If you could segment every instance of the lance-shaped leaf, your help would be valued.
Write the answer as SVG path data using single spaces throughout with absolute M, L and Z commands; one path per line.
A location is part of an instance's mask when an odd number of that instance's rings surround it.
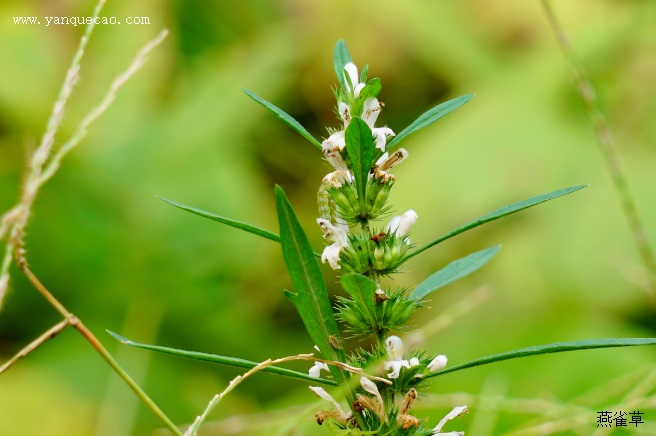
M 334 53 L 334 66 L 336 75 L 339 83 L 342 89 L 348 89 L 345 82 L 344 73 L 344 66 L 352 61 L 347 47 L 345 42 L 341 39 L 336 42 Z
M 573 351 L 591 349 L 624 347 L 646 345 L 656 345 L 656 338 L 604 338 L 606 339 L 576 341 L 570 342 L 561 342 L 544 345 L 528 347 L 508 352 L 483 357 L 433 373 L 424 376 L 424 378 L 428 378 L 469 368 L 506 360 L 543 354 Z
M 471 254 L 450 263 L 447 266 L 433 274 L 420 284 L 416 288 L 409 297 L 421 300 L 434 291 L 474 272 L 486 264 L 490 259 L 496 255 L 500 248 L 498 245 Z
M 361 216 L 362 218 L 365 211 L 366 188 L 369 172 L 373 164 L 375 149 L 373 141 L 372 132 L 368 125 L 360 118 L 354 117 L 346 130 L 345 135 L 346 148 L 353 172 L 359 200 Z
M 255 101 L 274 113 L 277 117 L 294 130 L 310 141 L 312 143 L 319 148 L 322 148 L 321 143 L 314 138 L 298 121 L 281 109 L 250 91 L 242 88 L 242 91 Z
M 473 98 L 474 94 L 467 94 L 442 103 L 434 107 L 423 114 L 395 137 L 387 144 L 386 151 L 399 143 L 408 136 L 427 126 L 463 105 Z
M 285 291 L 285 294 L 295 305 L 311 338 L 326 359 L 342 362 L 346 361 L 339 337 L 339 332 L 328 296 L 327 289 L 318 263 L 311 248 L 308 240 L 295 214 L 291 205 L 280 187 L 276 185 L 276 199 L 283 256 L 292 280 L 296 292 Z M 340 368 L 331 365 L 331 371 L 336 380 L 341 384 L 347 380 L 347 374 Z
M 408 258 L 412 257 L 448 239 L 466 231 L 484 224 L 550 200 L 562 196 L 566 195 L 586 187 L 588 185 L 580 185 L 563 189 L 540 195 L 521 201 L 499 208 L 483 216 L 468 222 L 448 232 L 431 242 L 411 253 Z
M 230 366 L 251 369 L 260 363 L 243 359 L 193 351 L 183 350 L 162 346 L 138 343 L 128 339 L 114 332 L 107 330 L 108 333 L 120 342 L 133 347 L 170 355 L 197 360 L 205 361 Z M 268 366 L 260 371 L 279 375 L 310 382 L 333 386 L 337 385 L 336 381 L 310 377 L 309 374 L 275 366 Z
M 376 320 L 374 304 L 375 293 L 377 289 L 376 283 L 365 276 L 358 274 L 346 274 L 341 278 L 340 283 L 345 290 L 359 306 L 366 308 L 372 326 Z
M 212 213 L 201 209 L 190 206 L 162 197 L 157 197 L 178 208 L 223 224 L 240 229 L 253 234 L 272 240 L 276 242 L 280 242 L 280 237 L 276 234 L 265 229 L 243 222 L 218 215 Z

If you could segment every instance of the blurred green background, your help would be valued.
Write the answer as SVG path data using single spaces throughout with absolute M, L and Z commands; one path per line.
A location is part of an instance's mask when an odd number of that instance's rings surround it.
M 480 356 L 543 343 L 591 338 L 656 336 L 653 310 L 641 286 L 641 266 L 616 195 L 571 79 L 538 1 L 433 0 L 375 1 L 256 0 L 209 2 L 112 0 L 104 8 L 103 16 L 148 16 L 151 25 L 97 25 L 82 64 L 81 74 L 57 140 L 63 143 L 141 46 L 166 26 L 171 33 L 39 195 L 26 239 L 31 267 L 54 294 L 92 329 L 176 423 L 190 422 L 239 370 L 122 347 L 104 332 L 106 328 L 143 342 L 259 360 L 310 351 L 312 346 L 292 305 L 282 297 L 290 283 L 278 245 L 178 210 L 155 198 L 159 195 L 278 231 L 272 189 L 277 182 L 285 189 L 318 251 L 322 247 L 314 196 L 323 176 L 331 170 L 318 151 L 239 90 L 243 86 L 287 110 L 319 138 L 338 123 L 334 115 L 332 50 L 339 37 L 347 42 L 354 61 L 382 79 L 385 108 L 379 120 L 397 132 L 434 104 L 469 92 L 478 95 L 468 104 L 405 142 L 411 157 L 394 171 L 398 179 L 390 199 L 399 213 L 413 207 L 419 215 L 412 241 L 425 242 L 458 225 L 508 203 L 571 185 L 590 184 L 587 189 L 466 233 L 412 260 L 398 281 L 411 287 L 453 259 L 500 242 L 501 254 L 481 271 L 440 291 L 413 322 L 419 326 L 454 315 L 457 304 L 470 304 L 476 288 L 489 284 L 489 298 L 429 337 L 424 346 L 433 353 L 445 353 L 454 365 Z M 656 2 L 645 0 L 559 0 L 553 4 L 595 86 L 616 138 L 649 240 L 656 245 L 656 146 Z M 580 395 L 624 376 L 614 397 L 586 403 L 593 410 L 610 410 L 636 384 L 646 387 L 643 398 L 653 394 L 654 348 L 585 351 L 507 362 L 451 374 L 435 381 L 416 412 L 435 421 L 460 400 L 468 401 L 473 413 L 446 428 L 474 435 L 511 432 L 536 422 L 559 420 Z M 70 328 L 0 376 L 0 435 L 146 435 L 162 425 L 117 378 L 79 334 Z M 28 152 L 38 144 L 83 27 L 14 25 L 11 16 L 91 16 L 94 4 L 80 0 L 40 1 L 0 1 L 0 211 L 15 204 Z M 240 386 L 216 408 L 206 434 L 329 434 L 314 423 L 313 413 L 323 407 L 303 383 L 260 374 Z M 5 361 L 60 318 L 14 269 L 11 291 L 0 314 L 0 357 Z M 593 434 L 597 414 L 584 415 L 578 433 L 563 429 L 561 434 Z M 656 434 L 656 410 L 645 408 L 643 434 Z M 339 293 L 335 273 L 324 267 L 331 292 Z M 547 403 L 565 408 L 549 417 Z M 523 400 L 512 406 L 497 398 Z M 308 364 L 290 365 L 304 371 Z

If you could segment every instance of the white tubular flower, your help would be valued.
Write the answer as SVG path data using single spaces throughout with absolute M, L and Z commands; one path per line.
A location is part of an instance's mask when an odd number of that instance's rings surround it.
M 410 209 L 401 216 L 396 216 L 391 219 L 387 227 L 387 233 L 396 233 L 399 237 L 407 234 L 418 218 L 418 216 L 414 210 Z
M 309 369 L 308 373 L 310 377 L 315 378 L 320 378 L 320 372 L 322 369 L 328 371 L 329 371 L 329 368 L 327 364 L 322 362 L 317 361 L 312 368 Z
M 358 70 L 355 64 L 349 61 L 344 67 L 344 80 L 348 91 L 352 93 L 356 98 L 360 96 L 360 91 L 364 88 L 365 84 L 360 82 L 360 78 L 358 72 Z
M 387 353 L 391 360 L 384 362 L 384 370 L 393 370 L 386 375 L 391 379 L 395 379 L 399 377 L 401 368 L 411 369 L 410 361 L 402 359 L 404 353 L 402 340 L 396 336 L 391 336 L 386 339 L 386 345 Z
M 344 411 L 336 400 L 322 388 L 314 386 L 308 387 L 316 394 L 321 398 L 327 401 L 332 403 L 339 414 L 344 420 L 349 420 L 349 415 L 344 412 Z
M 384 362 L 384 370 L 393 370 L 389 374 L 388 372 L 387 377 L 391 379 L 395 379 L 399 377 L 401 368 L 405 368 L 409 369 L 411 368 L 410 364 L 408 360 L 395 360 L 389 361 Z
M 348 127 L 352 118 L 349 105 L 343 102 L 339 102 L 338 105 L 338 113 L 344 124 L 344 128 Z
M 410 359 L 409 363 L 411 367 L 414 367 L 419 365 L 420 363 L 419 359 L 416 357 L 414 357 Z
M 376 142 L 375 146 L 382 151 L 385 151 L 386 141 L 387 136 L 395 136 L 395 133 L 388 127 L 375 128 L 375 123 L 382 108 L 377 98 L 371 97 L 364 102 L 362 115 L 362 119 L 365 121 L 372 131 L 372 135 L 376 138 Z
M 324 237 L 332 240 L 333 244 L 325 247 L 321 257 L 322 263 L 328 262 L 332 269 L 340 269 L 339 260 L 340 260 L 339 256 L 342 248 L 348 245 L 348 229 L 341 226 L 334 226 L 327 220 L 318 217 L 317 222 L 324 233 Z
M 361 385 L 364 390 L 371 394 L 375 396 L 375 397 L 381 405 L 384 404 L 383 401 L 382 397 L 375 383 L 370 380 L 366 377 L 361 377 L 360 382 Z
M 322 181 L 323 184 L 328 184 L 336 188 L 340 188 L 346 182 L 350 182 L 351 178 L 349 172 L 346 172 L 339 170 L 327 174 Z
M 459 406 L 455 407 L 440 421 L 436 427 L 432 430 L 433 434 L 439 434 L 444 436 L 448 435 L 453 436 L 460 436 L 464 435 L 464 432 L 454 432 L 442 433 L 441 430 L 444 425 L 450 420 L 454 419 L 455 417 L 460 416 L 468 412 L 466 404 L 465 406 Z
M 435 372 L 440 370 L 446 367 L 448 360 L 446 356 L 444 355 L 438 355 L 428 364 L 427 369 L 431 372 Z
M 343 150 L 346 145 L 345 140 L 345 130 L 341 130 L 329 135 L 331 136 L 322 142 L 322 148 L 325 155 L 329 152 L 333 152 L 338 149 L 339 151 Z
M 393 360 L 400 360 L 403 356 L 403 343 L 401 339 L 397 336 L 391 336 L 386 339 L 386 349 L 389 357 Z
M 409 154 L 406 149 L 401 148 L 391 155 L 391 156 L 386 152 L 376 161 L 375 166 L 370 176 L 381 180 L 382 183 L 387 183 L 390 179 L 394 179 L 394 175 L 388 172 L 390 169 L 399 164 L 407 158 Z

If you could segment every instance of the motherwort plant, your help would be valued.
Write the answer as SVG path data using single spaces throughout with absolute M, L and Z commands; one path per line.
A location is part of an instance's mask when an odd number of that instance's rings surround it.
M 283 255 L 293 283 L 293 291 L 285 291 L 285 295 L 296 307 L 319 354 L 303 354 L 261 363 L 235 358 L 141 344 L 113 335 L 126 344 L 155 351 L 251 369 L 245 375 L 233 380 L 225 391 L 216 395 L 185 434 L 194 435 L 217 403 L 242 380 L 258 370 L 307 381 L 311 390 L 328 404 L 316 413 L 316 421 L 341 435 L 462 435 L 459 431 L 442 432 L 443 426 L 450 420 L 467 412 L 467 405 L 457 405 L 440 420 L 413 414 L 412 407 L 433 376 L 498 361 L 538 354 L 593 348 L 654 344 L 654 339 L 604 339 L 541 345 L 493 355 L 447 368 L 446 355 L 417 348 L 399 337 L 408 329 L 407 322 L 432 292 L 479 269 L 498 252 L 499 246 L 489 247 L 452 262 L 412 289 L 395 285 L 394 276 L 408 260 L 443 241 L 480 225 L 583 188 L 576 186 L 540 195 L 502 207 L 464 224 L 419 247 L 410 234 L 419 217 L 412 208 L 396 216 L 387 201 L 395 183 L 394 168 L 410 157 L 408 151 L 397 146 L 411 134 L 425 127 L 469 101 L 473 96 L 465 95 L 435 106 L 399 133 L 376 123 L 384 105 L 377 99 L 382 89 L 380 78 L 368 79 L 368 67 L 359 72 L 342 40 L 335 46 L 334 65 L 339 84 L 334 91 L 340 128 L 328 130 L 327 138 L 320 142 L 286 112 L 251 92 L 245 92 L 318 148 L 332 168 L 318 185 L 319 216 L 315 221 L 327 242 L 321 253 L 314 252 L 282 188 L 275 188 L 280 234 L 169 200 L 174 206 L 280 243 Z M 337 298 L 335 308 L 331 306 L 319 261 L 342 273 L 340 283 L 345 293 Z M 350 337 L 372 338 L 372 346 L 347 352 L 337 322 Z M 314 361 L 307 373 L 290 370 L 276 365 L 295 359 Z

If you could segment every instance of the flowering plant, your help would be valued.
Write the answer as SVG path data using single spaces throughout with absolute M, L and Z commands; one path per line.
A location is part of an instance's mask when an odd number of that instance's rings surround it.
M 502 207 L 458 227 L 421 246 L 411 242 L 411 229 L 420 217 L 411 209 L 389 219 L 392 208 L 388 203 L 390 191 L 397 181 L 391 170 L 409 157 L 408 151 L 397 147 L 401 141 L 468 102 L 474 96 L 465 95 L 437 105 L 397 134 L 389 127 L 375 125 L 384 106 L 378 99 L 382 86 L 379 78 L 368 79 L 368 66 L 359 72 L 342 40 L 335 46 L 334 65 L 339 85 L 334 91 L 340 128 L 328 130 L 328 137 L 321 142 L 286 112 L 246 89 L 246 94 L 269 110 L 320 150 L 332 169 L 322 180 L 318 192 L 319 217 L 315 220 L 328 243 L 320 253 L 315 253 L 282 187 L 275 190 L 280 234 L 166 199 L 176 207 L 280 243 L 284 259 L 295 289 L 284 294 L 295 306 L 319 355 L 306 354 L 260 363 L 235 358 L 136 343 L 112 333 L 118 340 L 135 347 L 250 369 L 247 376 L 259 370 L 307 381 L 314 393 L 331 404 L 330 409 L 316 412 L 316 421 L 344 434 L 415 435 L 462 435 L 459 431 L 442 432 L 446 422 L 467 412 L 467 405 L 458 405 L 436 424 L 428 418 L 413 415 L 412 406 L 431 378 L 461 369 L 524 356 L 592 348 L 630 346 L 656 343 L 655 339 L 603 339 L 541 345 L 493 355 L 450 367 L 446 356 L 418 348 L 415 344 L 398 336 L 408 330 L 407 322 L 434 291 L 479 269 L 498 253 L 499 246 L 485 248 L 448 264 L 413 289 L 395 287 L 393 277 L 409 259 L 446 240 L 475 227 L 583 188 L 575 186 L 540 195 Z M 319 261 L 342 273 L 340 283 L 345 292 L 332 308 Z M 237 377 L 224 392 L 214 397 L 205 411 L 186 432 L 193 435 L 217 403 L 245 377 Z M 372 348 L 358 348 L 347 353 L 342 332 L 359 337 L 374 337 Z M 294 359 L 315 361 L 306 374 L 276 365 Z M 323 386 L 340 388 L 334 397 Z M 339 399 L 344 396 L 348 408 Z

